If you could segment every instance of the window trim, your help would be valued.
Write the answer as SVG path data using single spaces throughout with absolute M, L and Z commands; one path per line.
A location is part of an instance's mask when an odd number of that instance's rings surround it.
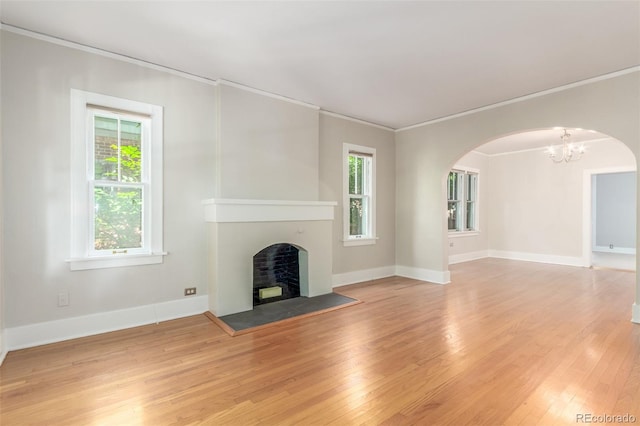
M 163 263 L 163 256 L 167 254 L 163 250 L 163 116 L 163 108 L 159 106 L 75 89 L 71 89 L 71 154 L 70 179 L 71 185 L 70 256 L 68 260 L 71 271 L 80 270 Z M 145 218 L 149 223 L 144 225 L 148 232 L 148 246 L 130 253 L 105 254 L 92 250 L 91 234 L 90 230 L 92 217 L 89 191 L 91 182 L 90 174 L 93 170 L 93 149 L 88 146 L 87 139 L 92 132 L 88 125 L 89 109 L 124 112 L 130 115 L 142 115 L 150 117 L 150 132 L 147 159 L 150 163 L 148 169 L 148 192 L 143 196 L 148 197 L 148 207 Z
M 448 229 L 448 233 L 450 237 L 474 236 L 480 234 L 480 214 L 479 210 L 480 194 L 480 170 L 475 168 L 455 164 L 447 173 L 447 177 L 452 172 L 456 172 L 461 173 L 465 176 L 469 174 L 476 174 L 476 193 L 474 222 L 474 228 L 472 229 L 452 230 Z M 462 188 L 462 198 L 459 202 L 461 206 L 461 212 L 462 224 L 466 223 L 466 217 L 467 203 L 466 199 L 467 191 L 466 179 L 463 179 Z M 448 205 L 449 201 L 448 192 L 448 184 L 447 182 L 446 193 L 446 210 L 448 213 Z
M 371 245 L 375 244 L 378 239 L 376 231 L 376 148 L 346 143 L 343 143 L 343 239 L 342 241 L 344 246 L 354 246 Z M 370 184 L 370 193 L 369 197 L 370 201 L 368 227 L 367 234 L 360 236 L 351 236 L 349 232 L 350 230 L 350 217 L 349 170 L 349 156 L 352 154 L 363 154 L 371 157 Z

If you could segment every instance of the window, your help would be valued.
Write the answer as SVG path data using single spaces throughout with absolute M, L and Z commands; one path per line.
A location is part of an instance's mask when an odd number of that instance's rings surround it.
M 162 262 L 162 152 L 162 107 L 76 90 L 71 91 L 72 143 L 71 187 L 72 197 L 71 250 L 71 270 L 77 270 L 158 263 Z
M 348 144 L 344 144 L 344 170 L 343 174 L 344 180 L 344 213 L 343 217 L 344 229 L 344 246 L 355 245 L 375 244 L 376 235 L 375 228 L 375 149 L 367 147 Z
M 478 231 L 478 216 L 477 212 L 478 194 L 478 172 L 466 169 L 454 169 L 449 174 L 447 184 L 447 204 L 448 230 L 452 232 Z

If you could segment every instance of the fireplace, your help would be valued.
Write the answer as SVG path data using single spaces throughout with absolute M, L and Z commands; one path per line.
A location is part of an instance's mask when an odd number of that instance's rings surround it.
M 265 248 L 253 256 L 253 306 L 299 297 L 301 295 L 300 288 L 301 275 L 305 276 L 308 272 L 300 268 L 300 256 L 304 257 L 307 253 L 304 249 L 288 243 L 278 243 Z
M 295 297 L 299 296 L 312 297 L 332 292 L 332 225 L 336 203 L 319 201 L 253 200 L 227 199 L 203 200 L 205 220 L 207 224 L 209 309 L 217 317 L 250 310 L 255 306 L 255 293 L 262 291 L 262 303 L 280 300 L 280 296 Z M 258 267 L 257 275 L 253 256 L 268 258 L 278 254 L 259 254 L 265 249 L 270 249 L 290 259 L 298 259 L 298 283 L 291 276 L 265 265 Z M 268 282 L 258 283 L 258 290 L 254 289 L 256 275 L 260 278 L 274 278 Z M 285 251 L 284 246 L 290 246 Z

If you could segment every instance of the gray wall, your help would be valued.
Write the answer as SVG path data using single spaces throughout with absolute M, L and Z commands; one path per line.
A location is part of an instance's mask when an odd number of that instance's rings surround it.
M 338 274 L 395 265 L 395 156 L 394 133 L 388 130 L 339 118 L 326 114 L 320 114 L 320 197 L 322 201 L 338 201 L 333 228 L 333 273 Z M 371 147 L 376 149 L 376 224 L 378 240 L 374 245 L 344 247 L 343 242 L 343 199 L 342 195 L 343 175 L 342 161 L 344 143 Z
M 219 182 L 219 192 L 216 196 L 221 198 L 318 201 L 318 175 L 319 171 L 318 154 L 318 109 L 296 104 L 227 85 L 222 83 L 219 87 L 220 102 L 219 127 L 219 148 L 220 156 L 216 169 Z
M 595 246 L 606 247 L 613 245 L 615 249 L 636 247 L 635 233 L 636 229 L 636 183 L 637 177 L 635 172 L 628 172 L 624 173 L 611 173 L 595 175 L 593 191 L 593 196 L 595 200 L 595 234 L 594 238 Z
M 393 265 L 395 261 L 395 153 L 393 132 L 334 117 L 322 121 L 318 109 L 279 99 L 223 83 L 217 86 L 139 65 L 2 31 L 2 118 L 4 197 L 4 247 L 13 247 L 5 252 L 5 328 L 15 327 L 183 299 L 183 288 L 195 286 L 199 295 L 208 293 L 207 232 L 201 201 L 210 197 L 341 201 L 341 142 L 374 146 L 378 151 L 378 243 L 372 247 L 341 247 L 341 209 L 336 208 L 332 234 L 337 253 L 327 255 L 334 260 L 334 273 Z M 164 249 L 169 252 L 163 264 L 71 272 L 65 260 L 69 257 L 70 167 L 69 117 L 71 88 L 101 93 L 164 106 Z M 57 308 L 57 294 L 69 290 L 70 306 Z
M 640 143 L 640 73 L 634 73 L 460 117 L 395 133 L 320 113 L 316 110 L 222 84 L 218 87 L 176 75 L 2 31 L 2 131 L 4 227 L 3 243 L 5 296 L 3 305 L 5 328 L 181 299 L 184 287 L 196 285 L 199 294 L 206 294 L 206 231 L 201 200 L 214 197 L 296 199 L 342 201 L 341 145 L 345 142 L 377 148 L 377 208 L 378 243 L 372 246 L 342 247 L 341 205 L 337 210 L 333 230 L 333 274 L 398 265 L 446 272 L 448 260 L 444 181 L 451 166 L 466 153 L 485 142 L 510 133 L 553 126 L 592 128 L 622 141 L 637 155 Z M 71 87 L 164 106 L 165 151 L 164 156 L 164 245 L 169 254 L 161 265 L 70 272 L 66 259 L 69 255 L 70 182 L 69 95 Z M 56 302 L 59 291 L 70 291 L 70 306 L 58 309 Z
M 396 160 L 397 166 L 396 197 L 397 221 L 396 260 L 398 265 L 435 271 L 446 271 L 448 262 L 445 245 L 448 240 L 443 204 L 446 196 L 444 179 L 452 165 L 467 152 L 484 143 L 502 136 L 522 131 L 559 126 L 592 129 L 608 135 L 626 144 L 637 157 L 640 143 L 640 71 L 613 78 L 451 119 L 398 132 L 396 136 Z
M 201 200 L 213 197 L 215 87 L 171 74 L 22 36 L 12 33 L 2 32 L 2 126 L 4 166 L 4 223 L 5 271 L 5 328 L 144 305 L 183 298 L 183 288 L 196 286 L 200 295 L 206 293 L 205 234 Z M 70 88 L 101 93 L 164 106 L 164 249 L 169 252 L 163 264 L 155 265 L 70 272 L 67 260 L 69 256 L 70 210 Z M 70 291 L 70 306 L 57 308 L 57 294 L 62 291 Z

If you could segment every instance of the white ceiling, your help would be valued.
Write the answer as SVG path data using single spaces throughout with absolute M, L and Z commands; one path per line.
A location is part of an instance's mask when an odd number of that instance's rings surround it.
M 20 1 L 2 0 L 0 18 L 3 23 L 150 62 L 210 79 L 223 79 L 316 105 L 326 110 L 394 128 L 400 128 L 640 65 L 640 1 L 381 1 L 256 2 L 188 1 L 40 1 Z

